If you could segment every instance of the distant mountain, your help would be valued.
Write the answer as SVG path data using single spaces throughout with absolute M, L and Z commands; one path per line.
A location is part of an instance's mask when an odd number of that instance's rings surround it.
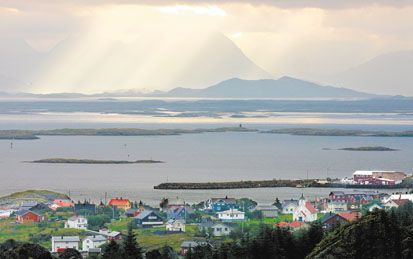
M 230 79 L 204 89 L 176 88 L 162 95 L 172 97 L 188 97 L 221 98 L 304 98 L 302 99 L 311 98 L 369 98 L 380 97 L 377 95 L 365 93 L 345 88 L 340 88 L 329 86 L 323 86 L 310 82 L 289 77 L 283 77 L 277 80 L 268 79 L 262 80 L 244 80 L 236 78 Z
M 373 91 L 377 92 L 381 91 L 384 93 L 392 95 L 405 92 L 409 89 L 413 89 L 413 75 L 412 71 L 413 67 L 413 50 L 408 51 L 403 51 L 384 54 L 376 57 L 371 60 L 333 77 L 329 82 L 342 85 L 347 87 L 361 89 L 365 91 Z
M 254 63 L 229 39 L 221 34 L 203 34 L 195 39 L 182 39 L 177 35 L 173 45 L 165 44 L 156 39 L 142 39 L 130 42 L 103 40 L 98 44 L 84 36 L 70 37 L 62 41 L 49 52 L 41 53 L 34 50 L 23 40 L 19 39 L 0 40 L 0 91 L 43 91 L 64 92 L 98 92 L 113 91 L 121 89 L 168 89 L 179 86 L 200 88 L 208 86 L 233 77 L 248 79 L 272 78 L 272 76 Z

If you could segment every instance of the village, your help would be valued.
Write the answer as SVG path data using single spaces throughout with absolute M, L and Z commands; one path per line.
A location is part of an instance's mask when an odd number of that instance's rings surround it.
M 260 204 L 248 198 L 222 197 L 212 197 L 197 204 L 189 204 L 179 197 L 160 198 L 159 206 L 150 206 L 141 201 L 133 201 L 125 197 L 113 197 L 106 202 L 94 203 L 87 200 L 75 202 L 69 198 L 57 198 L 51 195 L 43 202 L 28 200 L 3 204 L 0 208 L 0 242 L 12 239 L 40 244 L 50 250 L 52 254 L 57 255 L 69 248 L 78 250 L 85 258 L 99 255 L 106 244 L 112 240 L 120 242 L 124 239 L 129 226 L 137 234 L 138 242 L 147 250 L 167 245 L 174 249 L 177 254 L 184 256 L 190 250 L 202 245 L 219 243 L 239 238 L 244 232 L 253 230 L 263 224 L 287 229 L 295 233 L 309 228 L 311 223 L 318 221 L 326 231 L 358 219 L 366 213 L 376 210 L 388 210 L 413 201 L 413 194 L 405 192 L 391 194 L 377 190 L 357 190 L 333 191 L 326 197 L 305 197 L 297 187 L 297 195 L 286 200 L 280 200 L 275 196 L 273 204 Z M 405 173 L 382 171 L 355 171 L 352 181 L 367 184 L 388 184 L 395 183 L 405 177 Z

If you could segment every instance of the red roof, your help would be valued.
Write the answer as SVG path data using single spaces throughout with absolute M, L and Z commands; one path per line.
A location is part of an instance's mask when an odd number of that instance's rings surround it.
M 306 205 L 306 208 L 311 212 L 309 213 L 313 214 L 317 213 L 317 211 L 311 203 L 312 202 L 306 202 L 305 207 Z
M 126 206 L 130 204 L 130 201 L 127 199 L 118 198 L 114 198 L 109 201 L 109 205 L 112 206 Z
M 397 204 L 399 206 L 406 204 L 408 201 L 409 203 L 409 199 L 396 199 L 398 200 L 393 200 L 393 202 Z
M 70 207 L 74 206 L 73 202 L 69 201 L 71 200 L 66 200 L 56 199 L 52 202 L 55 204 L 61 207 Z
M 283 228 L 291 227 L 289 228 L 298 228 L 304 225 L 306 223 L 299 221 L 294 221 L 290 223 L 288 222 L 281 222 L 275 225 L 278 227 Z
M 354 211 L 350 212 L 341 212 L 337 214 L 342 217 L 348 221 L 352 221 L 357 219 L 360 218 L 360 212 Z

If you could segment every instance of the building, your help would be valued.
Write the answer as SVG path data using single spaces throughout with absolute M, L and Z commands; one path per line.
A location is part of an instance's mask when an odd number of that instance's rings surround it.
M 189 214 L 193 213 L 193 209 L 187 206 L 172 206 L 167 209 L 167 219 L 183 219 L 185 220 Z
M 88 251 L 91 249 L 100 248 L 100 246 L 101 246 L 107 242 L 107 238 L 105 236 L 101 235 L 94 235 L 92 236 L 88 236 L 83 239 L 82 244 L 82 250 L 84 251 Z
M 52 242 L 52 252 L 57 253 L 63 252 L 64 250 L 68 248 L 72 248 L 78 250 L 79 250 L 80 238 L 79 236 L 53 236 L 51 240 Z
M 302 195 L 299 201 L 299 206 L 294 210 L 293 215 L 293 221 L 308 222 L 312 222 L 317 220 L 317 211 L 313 205 L 312 206 L 311 202 L 307 201 L 306 200 L 303 195 Z
M 201 246 L 207 246 L 208 244 L 207 242 L 197 241 L 184 241 L 181 245 L 181 250 L 180 254 L 183 256 L 185 256 L 188 252 L 189 250 L 193 251 L 196 247 Z
M 53 202 L 53 204 L 55 204 L 59 206 L 60 207 L 73 207 L 74 205 L 74 203 L 70 200 L 59 199 L 55 199 Z
M 308 229 L 309 227 L 310 226 L 306 223 L 301 221 L 295 221 L 291 222 L 280 222 L 274 225 L 277 227 L 284 228 L 288 228 L 294 231 L 302 229 Z
M 278 217 L 279 213 L 280 215 L 280 211 L 277 207 L 273 205 L 259 205 L 254 208 L 255 211 L 259 211 L 261 212 L 263 217 L 266 218 L 273 218 Z
M 350 222 L 358 219 L 361 217 L 361 212 L 357 211 L 351 211 L 347 212 L 341 212 L 337 214 L 344 218 L 348 221 Z
M 391 185 L 400 184 L 405 177 L 406 179 L 406 175 L 404 172 L 388 171 L 357 171 L 353 173 L 353 180 L 356 184 L 367 185 Z
M 320 221 L 324 228 L 326 229 L 330 229 L 338 226 L 348 222 L 347 219 L 337 214 L 331 212 L 324 215 L 324 216 Z
M 388 195 L 384 193 L 380 193 L 376 191 L 352 191 L 348 192 L 340 191 L 334 191 L 329 193 L 329 198 L 331 201 L 347 203 L 348 204 L 353 204 L 357 203 L 364 204 L 371 202 L 374 200 L 380 200 L 387 196 Z
M 292 200 L 284 200 L 282 204 L 282 214 L 292 214 L 297 207 L 298 207 L 300 201 L 291 199 Z
M 391 200 L 406 199 L 412 202 L 413 202 L 413 194 L 394 194 L 384 198 L 382 200 L 383 203 L 389 202 L 387 201 Z
M 235 198 L 230 198 L 226 197 L 224 198 L 212 198 L 206 201 L 205 204 L 205 208 L 206 210 L 210 210 L 214 212 L 220 212 L 232 209 L 239 209 L 239 207 L 237 203 Z
M 123 240 L 123 237 L 121 233 L 117 231 L 113 231 L 106 229 L 100 229 L 99 232 L 99 234 L 105 236 L 109 241 L 113 240 L 120 241 L 118 240 Z
M 395 200 L 390 200 L 384 203 L 383 202 L 383 206 L 385 209 L 398 208 L 398 207 L 403 205 L 409 202 L 409 200 L 407 199 L 393 199 Z
M 0 210 L 0 219 L 3 218 L 9 218 L 13 212 L 13 210 Z
M 134 217 L 135 223 L 136 223 L 138 227 L 150 227 L 163 225 L 163 220 L 158 214 L 153 211 L 149 210 L 143 210 L 145 211 L 141 212 L 138 216 Z
M 347 203 L 343 202 L 335 201 L 330 201 L 325 204 L 325 210 L 328 214 L 330 212 L 334 213 L 339 212 L 346 211 L 348 210 L 348 206 Z
M 130 209 L 131 207 L 131 201 L 130 203 L 129 199 L 123 199 L 122 197 L 120 198 L 115 198 L 110 200 L 109 202 L 109 206 L 116 207 L 117 209 L 126 210 Z
M 233 230 L 234 229 L 230 224 L 226 223 L 216 222 L 209 221 L 207 222 L 201 223 L 199 226 L 200 229 L 205 231 L 206 233 L 216 237 L 224 236 L 228 236 Z
M 16 221 L 20 223 L 27 223 L 40 222 L 44 220 L 44 217 L 40 215 L 35 212 L 28 210 L 20 210 L 16 212 Z
M 86 218 L 82 216 L 73 216 L 67 220 L 65 224 L 65 228 L 69 228 L 80 229 L 86 230 L 88 226 L 88 222 Z
M 230 209 L 225 211 L 219 212 L 217 214 L 218 218 L 223 221 L 240 221 L 245 220 L 245 213 L 236 209 Z
M 185 232 L 185 220 L 179 219 L 169 219 L 167 222 L 166 227 L 166 231 L 175 232 Z

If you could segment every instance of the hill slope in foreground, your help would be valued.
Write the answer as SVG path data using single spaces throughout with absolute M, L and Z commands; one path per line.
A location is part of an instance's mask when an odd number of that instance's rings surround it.
M 24 202 L 33 201 L 40 203 L 44 203 L 47 202 L 52 201 L 55 199 L 70 199 L 67 195 L 60 193 L 52 191 L 46 190 L 25 190 L 27 191 L 17 192 L 6 196 L 0 197 L 0 206 L 2 206 L 10 204 L 19 204 Z

